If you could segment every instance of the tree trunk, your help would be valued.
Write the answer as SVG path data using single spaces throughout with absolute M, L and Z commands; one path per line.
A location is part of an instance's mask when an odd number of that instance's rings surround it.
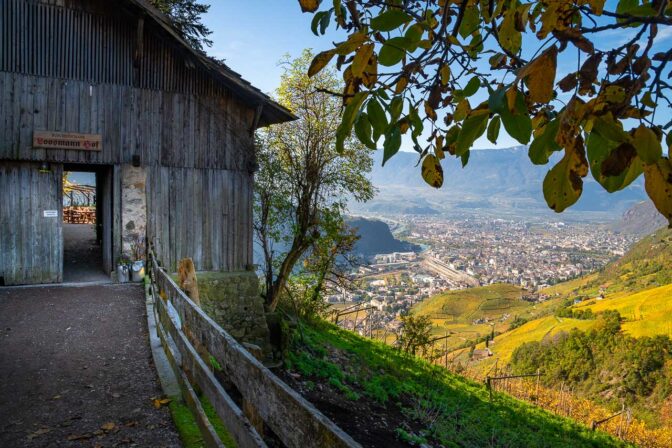
M 291 247 L 285 258 L 271 287 L 267 293 L 266 300 L 267 310 L 270 312 L 274 312 L 278 304 L 281 292 L 285 286 L 290 275 L 296 263 L 304 253 L 308 246 L 303 238 L 299 239 L 295 238 Z

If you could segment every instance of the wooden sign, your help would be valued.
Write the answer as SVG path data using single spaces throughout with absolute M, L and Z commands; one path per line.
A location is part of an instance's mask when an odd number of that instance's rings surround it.
M 93 151 L 98 151 L 102 150 L 102 138 L 100 134 L 86 134 L 40 131 L 35 131 L 33 135 L 33 148 L 60 149 L 67 149 Z

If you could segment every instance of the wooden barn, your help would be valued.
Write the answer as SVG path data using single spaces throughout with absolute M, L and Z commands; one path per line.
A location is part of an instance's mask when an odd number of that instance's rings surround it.
M 253 131 L 257 128 L 293 119 L 291 114 L 225 66 L 211 60 L 191 48 L 172 27 L 168 19 L 143 0 L 0 0 L 0 284 L 8 285 L 63 282 L 63 172 L 71 171 L 95 173 L 97 238 L 100 245 L 101 269 L 109 276 L 119 261 L 152 243 L 159 259 L 171 268 L 183 257 L 192 257 L 198 270 L 243 271 L 252 264 L 252 188 L 255 163 Z

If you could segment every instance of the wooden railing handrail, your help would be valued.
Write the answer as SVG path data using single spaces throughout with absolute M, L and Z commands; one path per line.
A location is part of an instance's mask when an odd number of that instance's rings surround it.
M 200 344 L 219 364 L 226 379 L 232 383 L 240 393 L 245 401 L 251 405 L 263 421 L 286 446 L 300 448 L 347 447 L 361 447 L 351 437 L 325 416 L 297 392 L 288 386 L 253 356 L 227 332 L 215 322 L 182 291 L 168 273 L 160 266 L 150 249 L 150 268 L 152 280 L 159 289 L 159 296 L 170 301 L 179 316 L 182 328 L 177 330 L 187 329 L 190 336 L 194 340 L 189 341 L 177 332 L 174 337 L 182 355 L 187 354 L 183 364 L 190 362 L 191 373 L 208 387 L 208 373 L 199 368 L 199 356 L 194 357 L 187 345 Z M 163 310 L 160 317 L 165 321 L 169 316 L 165 307 L 157 306 Z M 226 425 L 230 415 L 220 415 Z M 239 425 L 235 422 L 231 425 L 235 428 Z M 207 395 L 206 387 L 201 387 Z

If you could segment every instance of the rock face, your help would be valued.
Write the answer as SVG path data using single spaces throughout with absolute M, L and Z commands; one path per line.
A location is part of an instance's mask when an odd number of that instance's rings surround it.
M 353 252 L 359 255 L 370 256 L 381 253 L 420 251 L 420 247 L 414 244 L 396 239 L 392 234 L 388 225 L 383 221 L 360 218 L 352 218 L 347 221 L 348 226 L 355 228 L 360 238 L 356 243 Z
M 668 223 L 664 216 L 657 211 L 650 200 L 646 200 L 638 203 L 626 211 L 621 218 L 611 226 L 614 231 L 625 233 L 630 233 L 639 236 L 643 236 L 652 233 L 662 227 L 666 226 Z
M 198 272 L 197 276 L 200 299 L 202 309 L 236 339 L 240 342 L 249 343 L 259 346 L 265 354 L 271 352 L 268 327 L 266 322 L 263 301 L 259 293 L 259 283 L 256 274 L 251 271 L 240 271 L 236 272 Z

